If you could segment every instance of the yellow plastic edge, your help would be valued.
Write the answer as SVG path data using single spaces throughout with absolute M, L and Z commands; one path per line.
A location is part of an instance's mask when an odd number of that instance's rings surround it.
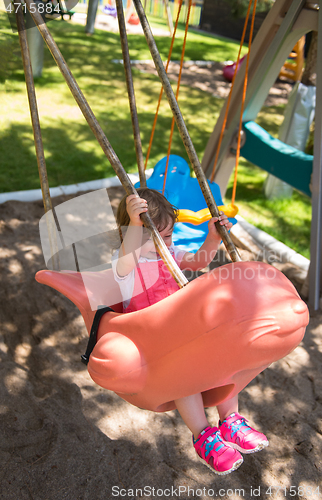
M 211 219 L 211 215 L 209 209 L 205 208 L 197 212 L 194 212 L 190 210 L 182 209 L 179 210 L 178 218 L 178 222 L 183 222 L 190 223 L 194 225 L 198 225 Z M 218 206 L 218 210 L 224 212 L 227 217 L 230 218 L 235 217 L 238 212 L 238 206 L 230 204 L 228 205 Z

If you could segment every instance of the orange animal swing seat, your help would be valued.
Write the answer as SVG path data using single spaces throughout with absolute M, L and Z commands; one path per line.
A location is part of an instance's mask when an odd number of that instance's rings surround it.
M 36 280 L 61 292 L 78 307 L 84 319 L 88 331 L 90 331 L 95 313 L 90 305 L 89 294 L 95 294 L 100 304 L 110 304 L 116 312 L 104 313 L 99 326 L 96 344 L 89 359 L 88 370 L 91 377 L 98 385 L 113 391 L 126 401 L 141 408 L 158 412 L 175 409 L 175 400 L 201 391 L 205 407 L 214 406 L 236 395 L 257 375 L 272 363 L 290 353 L 302 340 L 309 318 L 306 304 L 301 300 L 292 284 L 281 272 L 263 262 L 239 262 L 222 266 L 196 279 L 169 297 L 145 309 L 127 314 L 122 314 L 120 304 L 112 306 L 122 300 L 111 270 L 88 273 L 64 271 L 60 272 L 43 270 L 36 273 Z M 112 287 L 105 286 L 114 282 Z
M 106 312 L 101 319 L 97 333 L 97 342 L 89 358 L 88 371 L 93 380 L 102 387 L 114 391 L 125 400 L 141 408 L 160 412 L 175 409 L 175 399 L 202 392 L 205 407 L 216 405 L 236 395 L 259 373 L 273 362 L 285 356 L 295 348 L 303 337 L 308 320 L 308 309 L 288 279 L 277 270 L 261 262 L 238 262 L 221 267 L 196 279 L 165 299 L 142 310 L 126 314 L 122 313 L 119 305 L 121 298 L 110 269 L 82 272 L 41 270 L 36 275 L 36 280 L 57 290 L 75 303 L 83 317 L 88 331 L 90 331 L 95 314 L 92 304 L 114 306 L 115 312 Z M 123 177 L 123 172 L 102 131 L 94 120 L 70 72 L 66 71 L 60 54 L 48 31 L 44 37 L 79 105 L 112 165 Z M 64 249 L 73 246 L 65 238 Z M 77 212 L 73 218 L 75 224 L 80 218 Z M 64 229 L 60 223 L 62 238 Z

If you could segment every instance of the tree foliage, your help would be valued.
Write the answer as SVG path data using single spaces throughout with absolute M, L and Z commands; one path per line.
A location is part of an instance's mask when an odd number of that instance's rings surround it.
M 232 15 L 237 18 L 242 18 L 246 15 L 249 3 L 249 0 L 228 0 L 228 1 L 231 6 Z M 259 12 L 264 12 L 270 10 L 275 1 L 276 0 L 258 0 L 257 2 L 256 11 Z

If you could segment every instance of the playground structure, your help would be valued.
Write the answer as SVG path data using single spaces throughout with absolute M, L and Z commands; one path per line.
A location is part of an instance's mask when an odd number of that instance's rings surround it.
M 189 284 L 179 268 L 172 259 L 150 216 L 146 213 L 141 216 L 145 226 L 150 232 L 158 253 L 181 289 L 166 299 L 143 310 L 127 314 L 108 311 L 103 317 L 99 329 L 95 322 L 96 313 L 91 307 L 81 271 L 42 271 L 37 274 L 37 280 L 55 288 L 71 299 L 80 309 L 87 327 L 98 340 L 89 359 L 89 372 L 97 383 L 114 391 L 133 404 L 156 411 L 166 411 L 173 408 L 173 400 L 199 392 L 203 393 L 205 406 L 215 405 L 235 395 L 268 365 L 293 350 L 302 339 L 308 320 L 307 307 L 300 299 L 289 281 L 282 274 L 265 264 L 242 262 L 225 226 L 216 225 L 233 263 Z M 64 247 L 64 229 L 51 206 L 29 55 L 21 11 L 16 13 L 33 124 L 42 189 L 54 265 L 59 269 L 59 252 L 55 248 L 60 236 Z M 158 52 L 140 0 L 133 0 L 153 58 L 199 185 L 212 216 L 216 218 L 219 214 L 209 183 L 203 172 Z M 135 190 L 91 110 L 47 28 L 35 13 L 33 17 L 80 108 L 128 194 L 137 194 Z M 228 364 L 224 355 L 226 369 L 218 365 L 221 375 L 211 366 L 200 371 L 200 376 L 191 378 L 179 376 L 185 370 L 188 374 L 196 349 L 201 354 L 210 337 L 218 345 L 221 327 L 228 332 L 231 345 L 243 346 L 244 354 L 240 357 L 240 350 L 234 349 L 240 361 L 236 371 L 235 357 Z M 117 0 L 117 7 L 127 84 L 130 101 L 134 135 L 139 134 L 122 2 Z M 94 283 L 93 294 L 97 293 L 97 281 L 103 282 L 106 289 L 109 281 L 106 271 L 90 274 L 89 278 Z M 142 161 L 138 159 L 139 172 L 142 185 L 145 180 Z M 70 248 L 76 256 L 76 244 L 71 240 Z M 150 330 L 157 317 L 157 325 L 152 336 Z M 137 155 L 141 150 L 140 142 L 135 141 Z M 170 336 L 167 342 L 164 337 L 166 330 Z M 273 271 L 274 276 L 269 276 L 269 270 Z M 31 3 L 27 0 L 28 10 Z
M 284 64 L 279 74 L 280 77 L 285 77 L 295 82 L 300 80 L 304 64 L 304 54 L 305 38 L 303 35 L 293 48 L 287 60 Z
M 243 131 L 241 153 L 245 158 L 304 193 L 312 198 L 311 253 L 309 276 L 309 305 L 316 310 L 319 306 L 321 286 L 320 280 L 321 258 L 321 198 L 322 194 L 321 183 L 321 105 L 317 101 L 316 114 L 315 142 L 314 157 L 305 154 L 275 139 L 254 122 L 258 113 L 262 107 L 270 88 L 278 76 L 284 62 L 299 39 L 312 30 L 318 32 L 317 82 L 319 87 L 322 77 L 322 16 L 317 5 L 303 0 L 277 0 L 265 19 L 253 43 L 249 62 L 248 85 L 243 116 Z M 222 141 L 215 172 L 212 178 L 219 185 L 224 196 L 235 161 L 235 147 L 240 108 L 240 98 L 245 72 L 244 63 L 237 74 L 228 113 L 225 133 Z M 207 176 L 211 175 L 226 109 L 226 103 L 208 142 L 202 162 L 202 166 Z
M 154 3 L 150 1 L 149 5 L 150 11 L 151 9 L 156 16 L 156 14 L 160 15 L 160 5 L 164 9 L 169 30 L 171 37 L 173 33 L 173 23 L 171 10 L 169 0 L 163 0 L 160 2 L 157 0 Z M 95 21 L 99 4 L 99 0 L 88 0 L 87 18 L 85 30 L 87 34 L 93 34 Z M 126 8 L 125 21 L 130 24 L 140 24 L 139 18 L 135 14 L 134 10 L 134 6 L 132 0 L 126 0 Z M 104 7 L 103 12 L 114 16 L 112 17 L 117 17 L 117 10 L 115 4 L 115 0 L 110 0 L 110 4 Z
M 143 4 L 146 14 L 168 20 L 167 21 L 171 37 L 173 33 L 173 20 L 176 16 L 178 10 L 180 6 L 180 0 L 171 1 L 167 0 L 144 0 Z M 196 26 L 200 25 L 201 16 L 203 4 L 203 0 L 195 0 L 192 5 L 189 22 L 189 25 Z M 117 15 L 115 4 L 115 0 L 107 0 L 108 4 L 103 8 L 103 12 L 105 12 L 116 17 Z M 184 23 L 187 16 L 188 5 L 188 1 L 186 0 L 184 8 L 182 10 L 179 21 Z M 125 16 L 127 22 L 129 17 L 128 13 Z M 129 3 L 129 0 L 126 3 L 127 10 L 130 2 Z M 124 0 L 123 5 L 126 4 Z
M 279 77 L 285 77 L 290 80 L 295 81 L 299 81 L 301 76 L 304 64 L 304 55 L 305 37 L 303 36 L 296 44 L 289 55 L 288 59 L 286 60 L 279 73 Z M 226 79 L 231 82 L 233 78 L 236 62 L 234 63 L 226 65 L 223 70 L 223 74 Z M 239 60 L 239 67 L 240 67 L 245 57 L 245 56 Z

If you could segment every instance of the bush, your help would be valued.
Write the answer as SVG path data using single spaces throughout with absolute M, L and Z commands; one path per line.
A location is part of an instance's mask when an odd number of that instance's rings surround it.
M 228 0 L 231 6 L 231 10 L 232 14 L 235 18 L 242 18 L 246 16 L 247 11 L 249 3 L 249 0 Z M 256 12 L 265 12 L 269 10 L 272 6 L 274 4 L 275 0 L 258 0 L 256 8 Z

